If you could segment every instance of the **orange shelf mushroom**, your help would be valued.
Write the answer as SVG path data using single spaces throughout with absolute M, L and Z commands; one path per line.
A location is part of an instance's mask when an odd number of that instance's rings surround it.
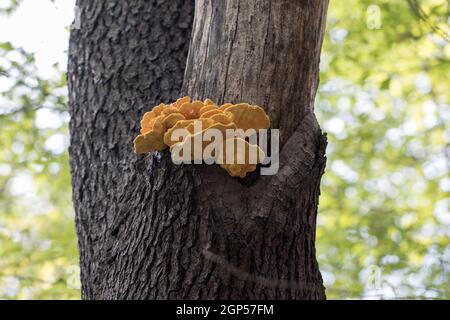
M 214 105 L 207 105 L 203 107 L 202 107 L 199 112 L 200 118 L 204 113 L 214 110 L 218 110 L 218 107 Z
M 184 139 L 177 138 L 179 139 L 174 140 L 173 133 L 178 129 L 185 129 L 187 130 L 186 134 L 194 134 L 194 130 L 195 122 L 196 121 L 202 122 L 201 123 L 202 128 L 207 128 L 213 125 L 214 121 L 210 119 L 192 119 L 190 120 L 185 120 L 179 121 L 171 128 L 165 132 L 164 137 L 164 142 L 167 146 L 171 147 L 173 144 L 181 142 L 185 139 L 183 138 Z
M 137 136 L 134 142 L 134 149 L 135 153 L 140 154 L 157 151 L 163 150 L 167 147 L 164 143 L 163 139 L 165 128 L 162 121 L 162 116 L 157 117 L 146 122 L 147 127 L 141 129 L 141 135 Z
M 244 178 L 247 173 L 255 171 L 258 163 L 261 163 L 265 157 L 263 150 L 259 146 L 250 144 L 242 138 L 235 137 L 226 140 L 223 145 L 222 152 L 217 156 L 220 161 L 220 166 L 228 172 L 231 176 L 236 177 Z M 231 155 L 227 154 L 226 152 L 230 146 L 233 151 Z M 252 160 L 251 156 L 255 157 Z
M 251 128 L 256 130 L 263 129 L 268 129 L 270 126 L 270 120 L 268 116 L 264 110 L 260 107 L 255 105 L 251 105 L 244 103 L 238 104 L 227 107 L 224 109 L 224 113 L 229 116 L 231 120 L 235 123 L 237 127 L 244 130 L 251 129 Z
M 203 152 L 212 141 L 206 141 L 202 139 L 208 131 L 215 129 L 219 131 L 222 137 L 226 137 L 226 130 L 236 130 L 236 127 L 234 123 L 226 124 L 218 123 L 214 123 L 200 132 L 191 134 L 185 137 L 181 143 L 176 143 L 171 145 L 171 152 L 175 147 L 178 150 L 190 150 L 190 154 L 188 157 L 191 161 L 194 160 L 207 160 L 203 158 Z M 195 150 L 201 150 L 201 158 L 196 157 Z M 204 118 L 199 120 L 205 120 Z M 222 145 L 223 141 L 220 141 Z
M 227 129 L 235 130 L 240 129 L 246 130 L 251 129 L 268 129 L 270 125 L 270 120 L 263 108 L 245 103 L 235 104 L 227 103 L 219 106 L 209 99 L 192 101 L 190 97 L 183 97 L 170 104 L 160 104 L 144 114 L 141 123 L 140 134 L 134 140 L 134 153 L 141 154 L 163 150 L 169 146 L 171 151 L 185 147 L 191 151 L 190 160 L 194 160 L 194 144 L 200 144 L 196 147 L 204 150 L 214 141 L 203 141 L 202 137 L 212 129 L 218 129 L 222 134 L 223 140 L 219 141 L 220 147 L 215 161 L 232 176 L 243 178 L 248 173 L 256 170 L 257 164 L 261 162 L 265 155 L 261 148 L 257 145 L 253 145 L 241 138 L 236 136 L 227 139 L 226 133 Z M 226 145 L 231 143 L 235 144 L 232 156 L 228 155 L 230 161 L 216 161 L 221 158 L 226 159 Z M 173 136 L 177 129 L 185 129 L 178 137 Z M 257 159 L 250 159 L 249 152 L 257 153 Z M 195 129 L 201 126 L 201 130 L 195 133 Z

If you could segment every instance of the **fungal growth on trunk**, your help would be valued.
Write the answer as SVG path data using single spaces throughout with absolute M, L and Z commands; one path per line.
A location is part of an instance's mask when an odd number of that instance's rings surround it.
M 191 161 L 203 161 L 207 162 L 212 160 L 217 163 L 232 176 L 244 178 L 247 173 L 255 171 L 258 163 L 262 163 L 265 156 L 264 152 L 252 139 L 248 139 L 248 130 L 252 129 L 256 131 L 270 128 L 270 120 L 264 109 L 256 105 L 251 105 L 246 103 L 234 104 L 229 103 L 219 106 L 209 99 L 202 101 L 191 101 L 190 97 L 183 97 L 170 104 L 160 104 L 144 115 L 141 121 L 141 127 L 140 134 L 134 139 L 134 151 L 138 154 L 161 151 L 169 147 L 173 157 L 174 149 L 186 160 Z M 211 149 L 210 156 L 205 158 L 205 151 Z M 212 146 L 216 147 L 217 153 L 213 150 Z M 190 150 L 186 154 L 185 150 Z

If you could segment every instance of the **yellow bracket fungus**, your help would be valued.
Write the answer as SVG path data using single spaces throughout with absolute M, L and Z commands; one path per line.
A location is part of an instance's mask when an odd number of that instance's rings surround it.
M 227 124 L 217 123 L 213 123 L 200 132 L 188 135 L 177 147 L 184 150 L 191 150 L 190 160 L 203 160 L 195 156 L 195 151 L 196 149 L 200 151 L 200 155 L 202 158 L 204 149 L 212 142 L 202 139 L 210 130 L 212 133 L 212 129 L 216 129 L 220 132 L 222 137 L 226 137 L 226 130 L 235 130 L 237 129 L 234 123 Z M 171 150 L 173 150 L 174 146 L 179 143 L 171 144 Z M 202 123 L 208 124 L 207 125 L 212 123 L 206 121 Z M 187 127 L 192 127 L 196 124 L 191 124 Z M 208 120 L 206 119 L 199 119 L 202 120 Z M 219 142 L 222 144 L 222 141 Z
M 174 103 L 173 104 L 174 106 L 179 108 L 179 107 L 185 103 L 189 102 L 191 101 L 190 97 L 186 96 L 181 98 L 180 98 Z
M 183 114 L 179 113 L 171 113 L 162 120 L 162 122 L 166 129 L 170 129 L 171 128 L 179 121 L 186 120 L 186 119 Z
M 202 128 L 207 128 L 214 124 L 213 120 L 209 119 L 192 119 L 190 120 L 183 120 L 179 121 L 173 126 L 168 130 L 165 132 L 164 137 L 164 142 L 167 146 L 171 147 L 171 146 L 176 143 L 181 142 L 183 141 L 179 139 L 177 140 L 173 140 L 173 133 L 178 129 L 186 129 L 188 134 L 194 134 L 194 129 L 195 121 L 200 121 L 201 123 Z
M 252 172 L 256 170 L 257 164 L 262 162 L 265 156 L 264 152 L 259 146 L 250 144 L 246 141 L 238 137 L 234 137 L 227 140 L 223 143 L 222 152 L 218 155 L 218 159 L 220 159 L 220 166 L 228 172 L 231 176 L 236 177 L 244 178 L 248 172 Z M 231 149 L 235 151 L 230 155 L 226 153 L 227 148 L 227 144 L 229 147 L 231 144 Z M 254 155 L 255 159 L 251 159 L 250 155 Z
M 184 115 L 186 119 L 195 119 L 199 118 L 199 115 L 200 109 L 204 107 L 204 106 L 203 102 L 199 101 L 195 101 L 191 103 L 189 102 L 185 103 L 179 107 L 179 112 L 180 112 Z
M 157 118 L 153 119 L 153 124 L 151 128 L 143 134 L 137 136 L 134 142 L 134 147 L 135 153 L 139 154 L 157 151 L 163 150 L 167 147 L 164 143 L 163 139 L 165 128 L 162 117 L 158 116 Z
M 225 114 L 227 114 L 236 125 L 240 129 L 246 130 L 251 128 L 257 130 L 262 129 L 266 129 L 270 127 L 270 120 L 268 116 L 264 110 L 260 107 L 255 105 L 251 105 L 244 103 L 240 104 L 234 105 L 228 107 L 224 109 Z
M 204 100 L 204 104 L 205 106 L 210 105 L 215 105 L 215 104 L 212 100 L 207 98 L 207 99 Z
M 180 111 L 177 107 L 171 106 L 167 106 L 166 109 L 165 107 L 161 113 L 161 115 L 166 116 L 171 115 L 169 114 L 180 113 Z
M 228 107 L 232 106 L 232 104 L 230 103 L 225 103 L 227 104 L 223 104 L 223 105 L 218 108 L 223 111 Z
M 223 113 L 217 113 L 219 114 L 215 114 L 207 118 L 207 119 L 211 119 L 213 121 L 217 123 L 228 124 L 232 123 L 231 119 L 226 115 Z
M 199 112 L 199 115 L 202 116 L 203 114 L 212 110 L 218 110 L 218 107 L 214 105 L 207 105 L 203 107 L 202 107 Z
M 265 155 L 261 148 L 257 145 L 253 145 L 240 137 L 235 136 L 227 139 L 227 130 L 247 129 L 266 129 L 270 127 L 270 120 L 263 108 L 245 103 L 235 104 L 228 103 L 218 106 L 210 99 L 193 101 L 187 95 L 170 104 L 159 104 L 150 111 L 145 113 L 140 123 L 141 125 L 140 134 L 134 140 L 134 152 L 140 154 L 163 150 L 169 146 L 172 151 L 176 147 L 192 147 L 185 150 L 191 150 L 190 159 L 194 161 L 194 143 L 201 152 L 214 142 L 202 139 L 205 136 L 214 136 L 212 129 L 217 129 L 221 134 L 221 140 L 213 143 L 219 143 L 219 154 L 215 154 L 216 160 L 231 176 L 243 178 L 248 173 L 256 170 L 257 164 L 261 162 Z M 226 146 L 231 144 L 235 145 L 230 149 L 234 152 L 227 157 L 225 150 L 229 150 Z M 184 129 L 183 134 L 174 135 L 177 129 Z M 256 159 L 251 159 L 248 154 L 257 154 Z M 196 133 L 197 127 L 202 129 Z
M 200 118 L 209 118 L 214 115 L 219 114 L 224 112 L 220 110 L 216 108 L 217 109 L 210 110 L 205 112 L 201 114 Z

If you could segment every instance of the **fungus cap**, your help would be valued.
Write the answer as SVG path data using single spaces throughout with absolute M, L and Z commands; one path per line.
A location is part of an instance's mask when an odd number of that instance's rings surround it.
M 213 125 L 214 121 L 210 119 L 192 119 L 188 120 L 181 120 L 176 122 L 175 125 L 170 128 L 165 132 L 164 137 L 164 143 L 170 147 L 171 146 L 176 143 L 182 142 L 182 140 L 181 139 L 175 140 L 173 138 L 173 133 L 178 129 L 186 129 L 189 134 L 194 134 L 195 123 L 198 121 L 201 123 L 201 131 Z
M 179 107 L 179 112 L 180 112 L 184 115 L 186 119 L 195 119 L 199 117 L 199 113 L 202 107 L 203 107 L 203 103 L 200 101 L 194 101 L 193 103 L 189 102 L 184 103 L 184 104 Z
M 214 115 L 218 114 L 222 114 L 224 112 L 222 111 L 217 108 L 214 109 L 210 110 L 209 110 L 205 112 L 202 113 L 200 117 L 201 118 L 209 118 Z
M 172 128 L 178 121 L 182 121 L 187 119 L 180 113 L 172 113 L 162 119 L 162 124 L 163 124 L 166 130 Z
M 179 98 L 176 102 L 173 103 L 174 106 L 179 108 L 180 107 L 185 103 L 192 101 L 190 100 L 192 99 L 188 96 L 184 96 L 186 97 Z
M 215 122 L 224 124 L 228 124 L 232 123 L 231 119 L 225 114 L 222 112 L 223 113 L 218 113 L 213 115 L 209 117 L 207 117 Z
M 226 108 L 224 111 L 236 125 L 239 128 L 245 130 L 252 128 L 256 130 L 262 129 L 266 129 L 270 127 L 270 120 L 268 116 L 264 110 L 260 107 L 255 105 L 251 105 L 244 103 L 241 104 L 233 105 Z
M 160 115 L 164 109 L 167 105 L 163 103 L 159 104 L 159 105 L 154 107 L 151 111 L 153 111 L 156 115 Z
M 218 107 L 214 105 L 208 105 L 203 107 L 202 107 L 199 112 L 200 117 L 205 113 L 212 110 L 218 110 Z
M 165 107 L 161 113 L 162 114 L 160 115 L 167 116 L 174 113 L 180 113 L 180 110 L 178 108 L 174 106 L 168 105 L 169 106 Z
M 231 176 L 236 177 L 244 178 L 248 172 L 252 172 L 256 170 L 257 164 L 262 162 L 265 157 L 263 150 L 259 146 L 250 144 L 246 141 L 238 137 L 235 137 L 228 139 L 224 142 L 221 152 L 218 156 L 218 158 L 221 167 L 227 171 Z M 226 154 L 227 149 L 231 144 L 234 150 L 232 156 Z
M 204 100 L 204 104 L 205 106 L 210 105 L 215 105 L 215 104 L 212 100 L 207 98 L 207 99 Z
M 226 103 L 222 105 L 218 108 L 223 111 L 227 108 L 233 105 L 234 104 L 228 103 Z
M 221 123 L 215 123 L 200 132 L 196 132 L 185 137 L 183 141 L 178 143 L 176 142 L 171 144 L 171 149 L 172 151 L 176 144 L 180 148 L 184 150 L 191 150 L 190 160 L 203 160 L 203 152 L 206 147 L 214 141 L 205 141 L 203 138 L 204 134 L 208 132 L 209 130 L 214 129 L 218 130 L 222 133 L 222 138 L 226 137 L 226 130 L 235 130 L 236 126 L 232 123 L 226 125 Z M 195 150 L 201 150 L 201 158 L 195 157 Z M 202 119 L 200 120 L 206 120 L 207 124 L 209 119 Z M 188 127 L 195 125 L 193 124 L 189 124 Z M 223 141 L 221 140 L 221 146 Z
M 137 136 L 134 141 L 134 152 L 138 154 L 142 154 L 157 151 L 163 150 L 167 147 L 164 143 L 161 133 L 157 131 L 149 131 L 151 132 Z

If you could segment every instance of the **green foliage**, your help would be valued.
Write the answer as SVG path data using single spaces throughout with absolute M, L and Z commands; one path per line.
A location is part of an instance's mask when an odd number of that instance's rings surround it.
M 13 12 L 20 4 L 23 0 L 2 0 L 2 2 L 0 5 L 0 14 L 9 14 Z
M 58 70 L 56 79 L 43 79 L 38 76 L 33 55 L 27 53 L 9 43 L 0 43 L 0 127 L 2 131 L 2 138 L 0 142 L 0 219 L 0 298 L 80 298 L 76 277 L 78 261 L 73 216 L 70 197 L 70 176 L 66 149 L 67 133 L 67 97 L 65 76 Z
M 323 179 L 319 211 L 317 242 L 318 259 L 327 285 L 328 298 L 404 298 L 409 297 L 448 298 L 450 285 L 450 218 L 448 210 L 450 188 L 448 155 L 449 133 L 449 101 L 450 47 L 442 30 L 448 30 L 445 19 L 450 15 L 445 1 L 420 1 L 420 11 L 426 12 L 426 22 L 417 15 L 417 7 L 410 7 L 417 1 L 360 1 L 330 2 L 327 32 L 322 56 L 321 85 L 317 106 L 320 122 L 328 133 L 329 142 L 327 170 Z M 381 14 L 379 29 L 373 27 L 378 17 L 369 16 L 376 13 L 378 7 Z
M 449 298 L 450 279 L 449 152 L 449 80 L 448 7 L 445 0 L 407 0 L 403 1 L 371 0 L 331 1 L 321 67 L 321 85 L 316 107 L 319 119 L 329 138 L 327 170 L 323 178 L 317 233 L 317 254 L 330 298 L 403 298 L 408 297 Z M 33 55 L 9 43 L 0 43 L 0 127 L 2 131 L 0 148 L 0 299 L 29 298 L 79 298 L 78 261 L 71 198 L 67 146 L 67 93 L 64 73 L 49 80 L 38 76 Z M 0 8 L 0 13 L 7 14 L 15 9 L 21 1 L 11 0 Z

